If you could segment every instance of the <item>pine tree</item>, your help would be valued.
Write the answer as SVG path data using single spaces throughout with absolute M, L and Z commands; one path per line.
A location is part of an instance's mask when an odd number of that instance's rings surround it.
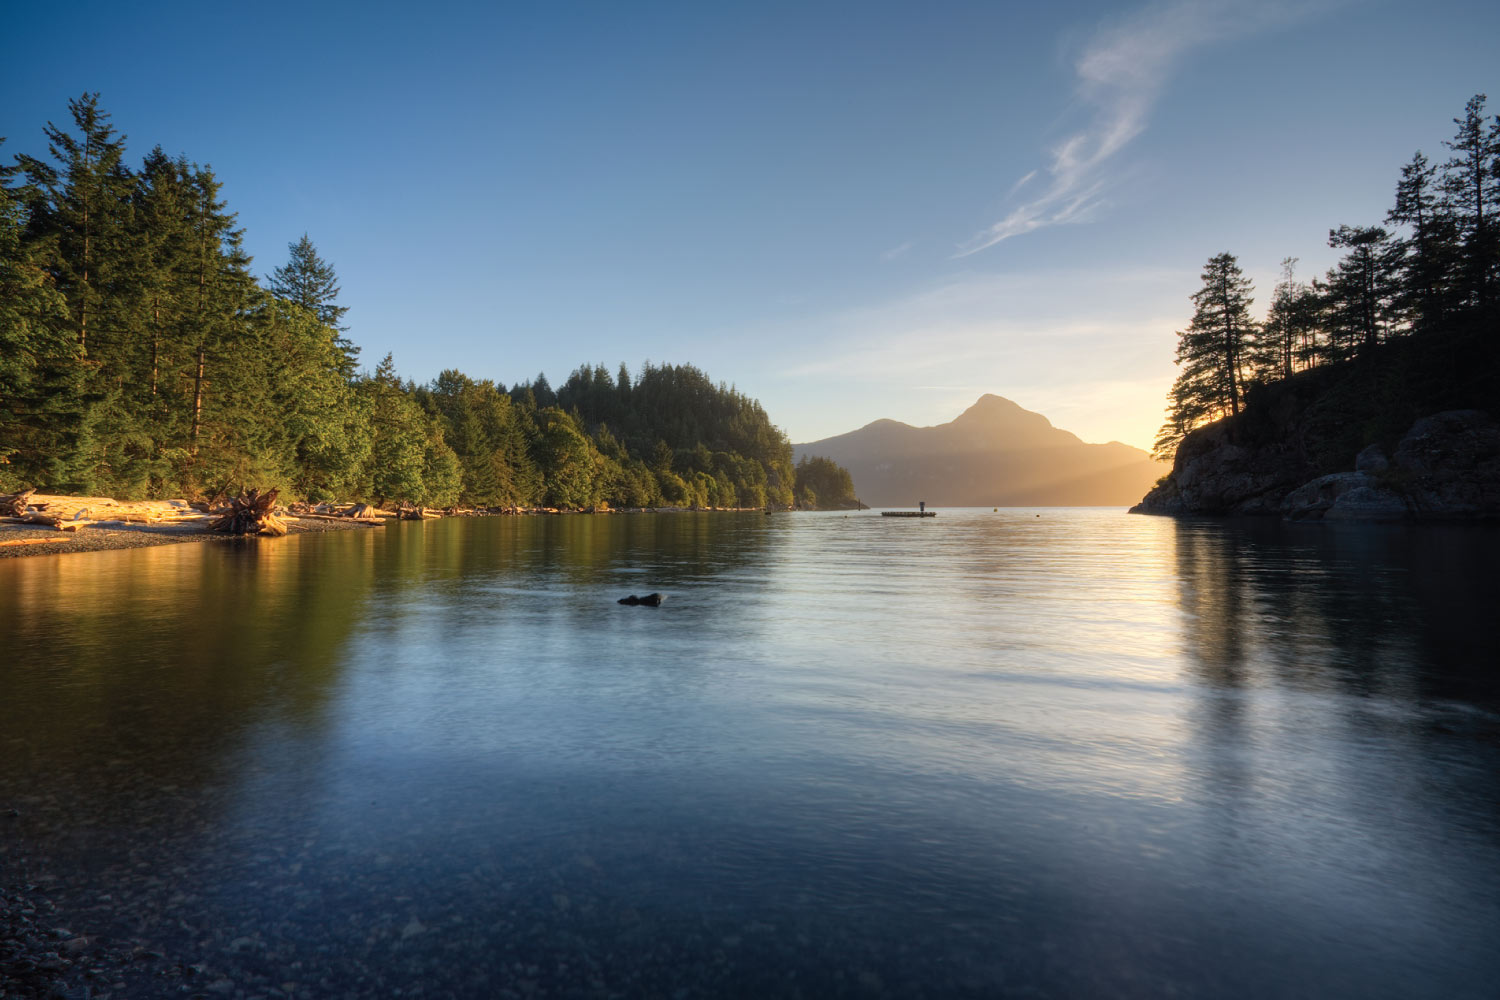
M 1393 290 L 1391 249 L 1388 231 L 1380 227 L 1352 227 L 1345 225 L 1329 232 L 1329 246 L 1350 250 L 1328 274 L 1327 300 L 1336 350 L 1343 356 L 1368 353 L 1382 339 L 1389 320 Z
M 1268 382 L 1288 377 L 1293 373 L 1300 328 L 1299 301 L 1305 286 L 1295 279 L 1296 257 L 1282 259 L 1280 279 L 1274 291 L 1266 319 L 1259 327 L 1249 349 L 1252 370 L 1257 381 Z
M 192 272 L 192 247 L 190 221 L 192 216 L 191 169 L 184 158 L 170 159 L 158 145 L 147 156 L 135 180 L 131 263 L 135 271 L 131 285 L 136 300 L 132 307 L 133 331 L 140 357 L 132 367 L 138 399 L 149 415 L 159 421 L 167 414 L 169 392 L 162 386 L 164 375 L 181 363 L 184 342 L 182 312 Z
M 26 213 L 21 194 L 8 184 L 15 168 L 0 167 L 0 492 L 26 485 L 34 486 L 49 482 L 57 454 L 71 446 L 61 433 L 69 422 L 66 415 L 75 395 L 72 384 L 83 373 L 64 298 L 55 288 L 53 277 L 22 239 Z
M 1394 308 L 1415 330 L 1430 328 L 1441 322 L 1447 307 L 1448 273 L 1453 267 L 1456 239 L 1453 215 L 1441 199 L 1436 180 L 1437 169 L 1418 151 L 1404 167 L 1396 190 L 1395 205 L 1387 215 L 1386 223 L 1409 227 L 1410 235 L 1395 242 L 1393 265 L 1399 279 Z
M 372 445 L 363 492 L 378 502 L 393 500 L 419 501 L 424 492 L 423 473 L 429 444 L 424 415 L 407 393 L 396 373 L 392 355 L 387 354 L 371 377 L 362 381 L 359 389 L 368 396 L 371 415 Z
M 1485 94 L 1477 94 L 1467 103 L 1464 117 L 1452 120 L 1459 127 L 1454 139 L 1444 144 L 1456 154 L 1443 165 L 1440 186 L 1453 205 L 1461 237 L 1462 297 L 1464 303 L 1487 311 L 1496 299 L 1497 266 L 1500 262 L 1495 213 L 1500 210 L 1500 117 L 1491 122 L 1487 130 L 1484 112 Z
M 348 329 L 340 324 L 349 307 L 337 304 L 340 288 L 334 267 L 321 258 L 308 234 L 304 233 L 298 241 L 288 244 L 289 263 L 275 269 L 269 281 L 270 290 L 276 295 L 310 311 L 331 333 L 333 341 L 346 358 L 343 367 L 346 377 L 352 377 L 357 365 L 358 347 L 343 335 Z
M 1251 283 L 1243 274 L 1234 255 L 1225 252 L 1210 259 L 1202 274 L 1203 287 L 1191 297 L 1196 310 L 1187 330 L 1180 332 L 1176 360 L 1180 371 L 1168 397 L 1168 419 L 1154 448 L 1158 456 L 1169 455 L 1186 432 L 1211 418 L 1238 414 L 1242 398 L 1247 346 L 1257 330 L 1249 315 Z
M 75 135 L 49 122 L 45 130 L 53 164 L 23 154 L 16 159 L 27 176 L 30 195 L 28 240 L 39 249 L 45 247 L 56 286 L 65 296 L 78 341 L 86 354 L 99 354 L 97 338 L 103 312 L 121 275 L 118 267 L 127 228 L 132 179 L 123 162 L 125 136 L 117 136 L 108 113 L 98 107 L 98 92 L 68 101 Z

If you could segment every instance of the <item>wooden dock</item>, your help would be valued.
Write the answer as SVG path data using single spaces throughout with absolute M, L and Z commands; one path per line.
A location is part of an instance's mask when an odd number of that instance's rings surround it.
M 883 511 L 880 516 L 887 517 L 907 517 L 911 518 L 932 517 L 937 517 L 936 512 L 932 511 Z

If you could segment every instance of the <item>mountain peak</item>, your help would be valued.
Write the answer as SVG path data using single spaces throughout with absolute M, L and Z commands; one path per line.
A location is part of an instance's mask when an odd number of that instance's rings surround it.
M 1085 445 L 1073 433 L 1054 427 L 1046 417 L 1001 396 L 986 393 L 949 423 L 920 428 L 884 418 L 837 437 L 795 446 L 796 456 L 821 455 L 847 467 L 862 501 L 876 505 L 910 505 L 925 499 L 929 504 L 962 506 L 1031 505 L 1129 505 L 1162 472 L 1145 453 L 1122 445 Z
M 1035 431 L 1052 428 L 1050 421 L 1043 415 L 1025 409 L 1013 401 L 997 395 L 986 393 L 950 423 L 954 425 L 981 425 L 992 427 L 1026 428 Z

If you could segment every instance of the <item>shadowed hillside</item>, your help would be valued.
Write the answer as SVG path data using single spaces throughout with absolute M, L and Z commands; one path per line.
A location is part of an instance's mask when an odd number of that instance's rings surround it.
M 938 426 L 919 428 L 891 420 L 879 420 L 846 434 L 794 447 L 795 457 L 824 456 L 849 469 L 861 501 L 876 506 L 911 506 L 922 500 L 939 506 L 1129 505 L 1167 470 L 1143 451 L 1120 443 L 1089 444 L 1007 399 L 987 394 L 954 420 Z

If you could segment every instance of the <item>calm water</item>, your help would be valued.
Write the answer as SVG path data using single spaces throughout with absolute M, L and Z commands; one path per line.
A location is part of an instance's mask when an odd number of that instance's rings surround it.
M 323 536 L 0 561 L 0 812 L 0 865 L 44 881 L 73 930 L 141 942 L 195 964 L 229 996 L 765 996 L 1492 997 L 1500 976 L 1500 694 L 1495 627 L 1500 538 L 1494 531 L 1175 521 L 1103 510 L 946 511 L 929 522 L 863 515 L 663 515 L 447 520 Z M 656 590 L 670 595 L 662 608 L 619 607 L 617 597 Z

